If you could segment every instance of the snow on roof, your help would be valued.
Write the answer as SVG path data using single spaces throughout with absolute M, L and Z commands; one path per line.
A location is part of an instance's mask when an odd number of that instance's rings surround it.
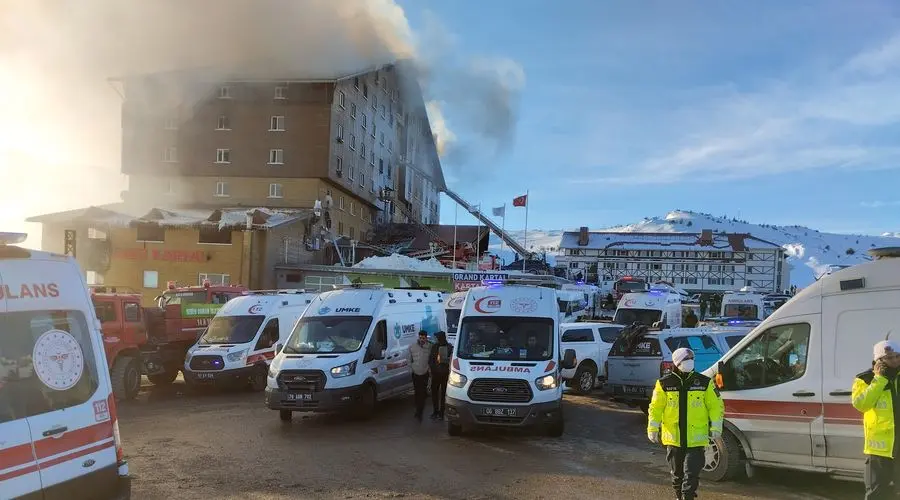
M 436 272 L 451 272 L 449 268 L 443 266 L 440 262 L 433 258 L 425 261 L 394 253 L 394 254 L 384 257 L 377 256 L 369 257 L 352 266 L 353 268 L 395 270 Z
M 614 249 L 618 248 L 632 250 L 660 250 L 661 248 L 679 250 L 697 250 L 702 248 L 713 249 L 727 249 L 735 251 L 743 251 L 745 247 L 751 249 L 777 249 L 779 245 L 743 233 L 712 233 L 712 245 L 700 245 L 701 233 L 650 233 L 628 232 L 588 232 L 588 244 L 583 246 L 578 244 L 580 233 L 576 231 L 568 231 L 563 234 L 559 247 L 567 249 Z
M 165 208 L 154 208 L 148 211 L 139 211 L 122 203 L 93 207 L 31 217 L 27 221 L 47 224 L 73 222 L 79 222 L 99 226 L 112 226 L 125 227 L 137 224 L 155 224 L 165 227 L 180 228 L 206 226 L 216 226 L 220 229 L 228 227 L 236 227 L 247 228 L 248 218 L 254 229 L 268 229 L 305 218 L 312 212 L 305 209 L 231 208 L 214 209 L 184 208 L 173 209 Z

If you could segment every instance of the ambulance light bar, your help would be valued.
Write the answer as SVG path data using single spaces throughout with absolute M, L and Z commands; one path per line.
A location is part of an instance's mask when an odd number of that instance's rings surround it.
M 0 245 L 13 245 L 20 244 L 26 241 L 27 237 L 27 233 L 7 232 L 0 232 Z
M 273 289 L 271 290 L 251 290 L 247 292 L 247 295 L 266 295 L 289 294 L 301 294 L 306 293 L 305 289 Z

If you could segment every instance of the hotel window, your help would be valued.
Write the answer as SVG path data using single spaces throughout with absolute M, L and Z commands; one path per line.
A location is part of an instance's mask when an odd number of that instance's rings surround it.
M 344 204 L 345 200 L 343 196 L 342 195 L 339 199 L 339 208 L 340 210 L 344 210 Z
M 353 226 L 349 227 L 349 236 L 351 239 L 355 239 L 355 227 L 351 227 Z
M 230 284 L 230 274 L 208 273 L 199 273 L 198 278 L 198 285 L 203 286 L 204 282 L 208 281 L 211 286 L 222 286 Z
M 167 147 L 164 151 L 164 161 L 168 163 L 174 163 L 178 161 L 177 151 L 177 147 Z
M 143 270 L 143 287 L 145 288 L 154 289 L 159 288 L 159 279 L 158 272 L 153 270 Z
M 165 229 L 157 224 L 139 224 L 136 229 L 136 242 L 144 242 L 163 243 L 165 240 Z
M 230 121 L 228 117 L 224 115 L 218 117 L 217 122 L 216 130 L 231 130 Z
M 349 146 L 350 150 L 355 150 L 356 148 L 356 137 L 354 134 L 350 134 L 350 139 Z
M 343 236 L 344 234 L 344 226 L 343 222 L 339 222 L 338 225 L 338 234 L 339 236 Z
M 366 144 L 362 141 L 360 141 L 360 156 L 361 158 L 365 158 L 366 154 Z
M 216 156 L 216 163 L 223 164 L 230 163 L 230 149 L 217 149 Z
M 377 96 L 372 96 L 372 100 L 371 105 L 373 110 L 376 110 L 377 108 Z
M 167 130 L 177 130 L 178 128 L 178 120 L 175 118 L 167 118 L 164 124 L 164 128 Z
M 219 197 L 229 197 L 228 183 L 223 181 L 218 181 L 216 184 L 215 192 L 214 196 Z
M 275 94 L 274 98 L 277 99 L 286 99 L 287 93 L 287 87 L 285 86 L 276 86 L 275 89 Z
M 343 142 L 344 138 L 344 126 L 339 124 L 337 127 L 337 134 L 336 138 L 338 142 Z
M 218 98 L 223 99 L 228 99 L 232 98 L 231 86 L 220 86 L 218 90 Z
M 269 153 L 269 159 L 268 163 L 271 165 L 279 165 L 283 164 L 283 159 L 284 153 L 282 149 L 271 149 Z
M 355 103 L 351 103 L 350 114 L 351 118 L 353 118 L 355 119 L 357 115 L 357 107 Z
M 232 242 L 232 230 L 227 228 L 220 230 L 217 226 L 209 227 L 204 226 L 199 229 L 198 243 L 203 244 L 213 244 L 230 245 Z
M 343 91 L 339 91 L 338 103 L 341 108 L 345 108 L 346 101 L 346 97 L 344 92 Z
M 355 210 L 355 205 L 353 201 L 350 201 L 349 204 L 349 209 L 350 215 L 356 215 Z
M 269 188 L 269 198 L 283 198 L 283 185 L 279 183 L 270 183 Z
M 348 180 L 352 182 L 354 179 L 355 173 L 355 169 L 352 163 L 352 161 L 348 170 Z
M 272 116 L 270 120 L 270 131 L 285 131 L 285 116 Z
M 361 126 L 363 130 L 366 130 L 367 128 L 367 116 L 364 112 L 361 116 Z

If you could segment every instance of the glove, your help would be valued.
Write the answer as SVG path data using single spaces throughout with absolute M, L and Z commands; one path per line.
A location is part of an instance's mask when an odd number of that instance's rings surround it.
M 715 430 L 710 432 L 710 437 L 712 440 L 716 440 L 720 439 L 722 435 L 721 431 L 715 431 Z
M 651 442 L 655 444 L 659 444 L 660 442 L 660 435 L 659 431 L 651 431 L 649 432 L 648 433 L 648 438 Z

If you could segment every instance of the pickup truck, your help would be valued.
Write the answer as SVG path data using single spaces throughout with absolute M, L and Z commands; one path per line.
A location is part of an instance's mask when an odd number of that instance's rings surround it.
M 582 394 L 590 393 L 600 383 L 606 379 L 606 366 L 607 356 L 613 344 L 625 326 L 611 323 L 588 322 L 564 323 L 560 325 L 562 350 L 575 349 L 577 368 L 562 371 L 562 376 L 568 387 Z
M 695 355 L 695 370 L 700 373 L 714 364 L 751 330 L 746 327 L 703 327 L 699 328 L 677 328 L 660 331 L 651 331 L 635 339 L 629 339 L 627 335 L 621 335 L 613 345 L 608 355 L 607 378 L 607 389 L 612 399 L 640 409 L 646 413 L 656 381 L 674 368 L 672 361 L 672 352 L 679 348 L 686 347 L 692 349 Z

